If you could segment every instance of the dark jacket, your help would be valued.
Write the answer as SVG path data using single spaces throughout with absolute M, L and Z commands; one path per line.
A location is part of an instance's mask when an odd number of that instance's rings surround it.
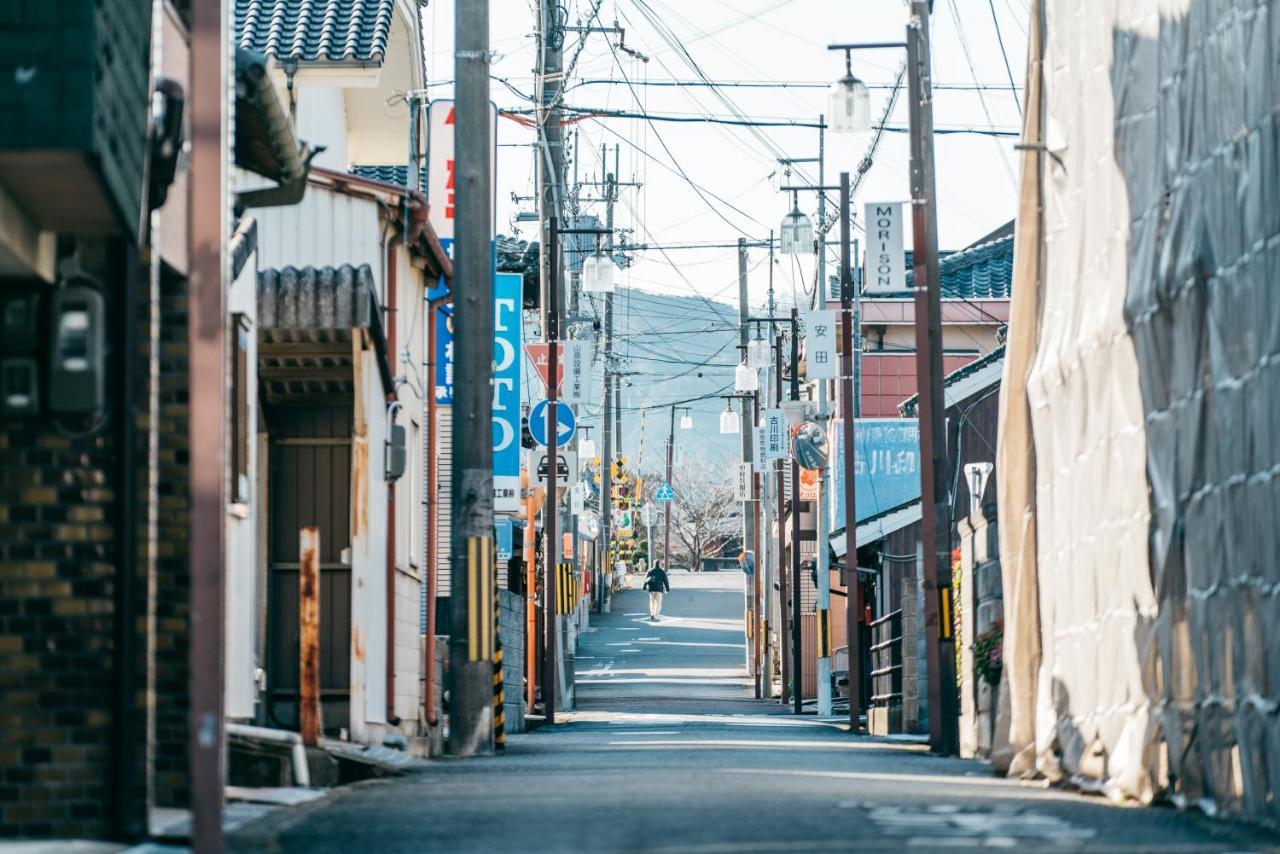
M 667 574 L 663 569 L 656 567 L 649 571 L 644 582 L 643 589 L 649 592 L 669 592 L 670 587 Z

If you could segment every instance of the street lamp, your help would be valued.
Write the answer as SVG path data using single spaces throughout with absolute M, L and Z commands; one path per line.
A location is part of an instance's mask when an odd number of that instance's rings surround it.
M 584 292 L 609 294 L 613 292 L 616 268 L 612 261 L 604 254 L 599 244 L 597 244 L 596 251 L 584 260 L 581 275 Z
M 595 458 L 596 454 L 596 449 L 594 440 L 587 438 L 580 438 L 578 445 L 578 450 L 579 458 L 583 460 L 590 460 Z
M 757 391 L 759 387 L 759 382 L 757 370 L 746 364 L 739 364 L 735 370 L 735 380 L 734 385 L 735 391 L 748 393 Z
M 693 420 L 690 414 L 686 413 L 681 416 L 680 423 L 680 430 L 689 430 L 693 429 Z
M 814 252 L 814 230 L 811 220 L 798 209 L 798 191 L 793 196 L 793 209 L 784 217 L 780 229 L 780 252 L 787 255 L 810 254 Z
M 721 434 L 735 434 L 739 433 L 739 416 L 732 411 L 730 400 L 726 400 L 726 410 L 720 414 L 719 426 Z
M 834 132 L 855 133 L 863 133 L 871 130 L 870 109 L 870 96 L 868 88 L 865 83 L 853 74 L 851 66 L 851 51 L 846 49 L 846 74 L 832 85 L 829 91 L 829 105 L 828 112 L 831 128 Z

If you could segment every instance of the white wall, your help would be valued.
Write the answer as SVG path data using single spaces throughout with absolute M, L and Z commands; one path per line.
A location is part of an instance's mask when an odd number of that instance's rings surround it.
M 350 728 L 352 740 L 371 743 L 379 742 L 386 722 L 386 642 L 387 485 L 384 479 L 384 448 L 386 437 L 386 402 L 376 354 L 372 349 L 362 349 L 359 334 L 353 346 L 356 381 L 355 402 L 355 430 L 352 448 L 352 566 Z
M 226 604 L 225 681 L 227 718 L 253 719 L 256 696 L 255 681 L 259 592 L 257 581 L 258 545 L 256 518 L 264 510 L 252 502 L 228 508 L 226 535 Z M 248 372 L 247 399 L 250 437 L 248 469 L 252 477 L 257 471 L 257 372 L 253 367 L 257 362 L 256 299 L 256 259 L 251 257 L 227 293 L 227 313 L 247 315 L 251 322 L 248 349 L 251 368 Z M 258 490 L 250 489 L 250 495 L 256 495 Z
M 322 145 L 326 148 L 312 161 L 313 165 L 337 171 L 346 171 L 349 165 L 348 142 L 347 103 L 342 89 L 337 87 L 299 84 L 295 89 L 297 96 L 296 131 L 298 138 L 314 147 Z

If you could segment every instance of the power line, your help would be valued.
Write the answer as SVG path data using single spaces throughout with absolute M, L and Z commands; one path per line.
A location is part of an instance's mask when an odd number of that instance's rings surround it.
M 827 127 L 823 122 L 779 119 L 774 120 L 742 119 L 711 115 L 694 115 L 660 114 L 605 108 L 564 106 L 561 111 L 580 118 L 612 118 L 639 119 L 648 122 L 687 123 L 699 123 L 758 128 L 776 127 L 817 129 Z M 956 135 L 972 135 L 1011 138 L 1020 137 L 1020 130 L 1002 129 L 992 123 L 988 127 L 968 126 L 934 127 L 933 133 L 937 136 Z M 885 132 L 909 134 L 910 128 L 906 125 L 885 125 L 880 126 Z M 502 109 L 503 114 L 518 116 L 533 114 L 534 108 Z M 693 183 L 686 175 L 682 175 L 688 182 Z
M 764 89 L 829 89 L 832 82 L 812 81 L 766 81 L 744 80 L 720 80 L 712 81 L 668 79 L 663 80 L 633 81 L 633 85 L 645 87 L 696 88 L 716 87 L 723 88 Z M 1003 83 L 983 83 L 973 84 L 939 83 L 932 86 L 935 91 L 952 91 L 971 92 L 980 90 L 1004 93 L 1008 88 L 1012 88 L 1014 97 L 1020 97 L 1020 87 L 1006 87 Z M 621 85 L 624 81 L 608 78 L 586 78 L 566 88 L 570 90 L 593 85 Z M 866 87 L 873 90 L 892 90 L 897 83 L 891 82 L 867 82 Z
M 994 4 L 994 0 L 988 0 L 996 35 L 1004 65 L 1009 79 L 1010 89 L 1013 94 L 1021 117 L 1022 113 L 1021 102 L 1009 61 L 1002 35 L 1001 28 Z

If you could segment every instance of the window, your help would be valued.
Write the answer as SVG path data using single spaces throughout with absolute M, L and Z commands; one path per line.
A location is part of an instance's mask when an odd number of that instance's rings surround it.
M 231 326 L 232 377 L 231 400 L 231 502 L 238 504 L 249 504 L 252 485 L 250 475 L 250 408 L 253 404 L 250 395 L 250 379 L 249 375 L 251 323 L 245 314 L 233 314 Z

